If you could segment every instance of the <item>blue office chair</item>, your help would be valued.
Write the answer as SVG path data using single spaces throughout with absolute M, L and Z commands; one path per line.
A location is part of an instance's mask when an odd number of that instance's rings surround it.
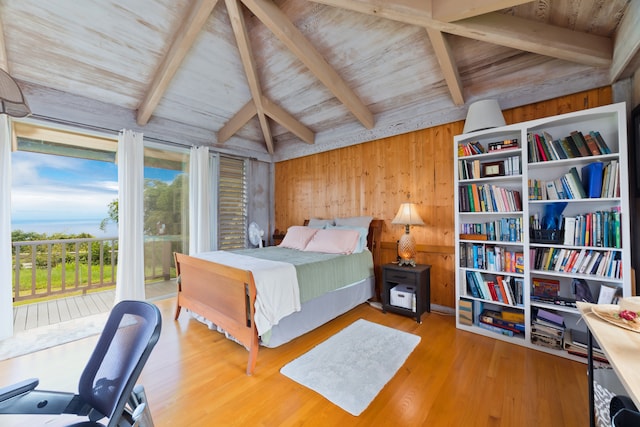
M 79 416 L 88 417 L 88 421 L 72 424 L 78 427 L 103 426 L 99 421 L 108 418 L 108 427 L 154 426 L 142 386 L 136 386 L 136 382 L 153 348 L 159 339 L 161 328 L 161 314 L 155 305 L 140 301 L 120 301 L 112 310 L 95 348 L 79 380 L 78 394 L 63 392 L 36 390 L 38 379 L 31 379 L 0 389 L 0 414 L 75 414 Z

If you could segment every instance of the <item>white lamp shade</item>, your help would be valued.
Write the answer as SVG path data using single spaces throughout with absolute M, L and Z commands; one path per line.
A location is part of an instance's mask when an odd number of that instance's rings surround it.
M 467 133 L 485 129 L 498 127 L 506 125 L 505 120 L 497 100 L 483 100 L 472 103 L 469 107 L 463 131 L 463 133 Z
M 392 221 L 392 224 L 409 225 L 424 225 L 423 221 L 417 212 L 416 205 L 412 203 L 402 203 L 395 217 Z

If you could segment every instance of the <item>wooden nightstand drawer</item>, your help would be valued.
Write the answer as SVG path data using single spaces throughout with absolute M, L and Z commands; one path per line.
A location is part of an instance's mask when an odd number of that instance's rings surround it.
M 412 272 L 404 272 L 393 270 L 385 270 L 384 280 L 394 281 L 401 282 L 410 282 L 410 284 L 414 284 L 417 278 L 416 274 Z

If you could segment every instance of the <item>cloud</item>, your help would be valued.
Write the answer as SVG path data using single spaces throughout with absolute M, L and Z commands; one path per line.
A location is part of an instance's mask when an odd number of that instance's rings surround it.
M 12 158 L 12 219 L 17 221 L 38 220 L 55 220 L 102 219 L 107 217 L 108 204 L 118 197 L 117 173 L 114 166 L 106 169 L 91 161 L 32 153 L 16 152 Z M 113 180 L 115 172 L 116 181 Z

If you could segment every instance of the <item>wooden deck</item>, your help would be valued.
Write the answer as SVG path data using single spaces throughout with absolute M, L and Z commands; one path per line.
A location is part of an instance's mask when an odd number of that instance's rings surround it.
M 84 295 L 64 298 L 13 307 L 14 321 L 14 333 L 88 316 L 106 312 L 112 308 L 115 297 L 115 289 L 95 292 Z M 176 295 L 176 285 L 175 280 L 171 280 L 146 284 L 146 300 L 155 300 Z

